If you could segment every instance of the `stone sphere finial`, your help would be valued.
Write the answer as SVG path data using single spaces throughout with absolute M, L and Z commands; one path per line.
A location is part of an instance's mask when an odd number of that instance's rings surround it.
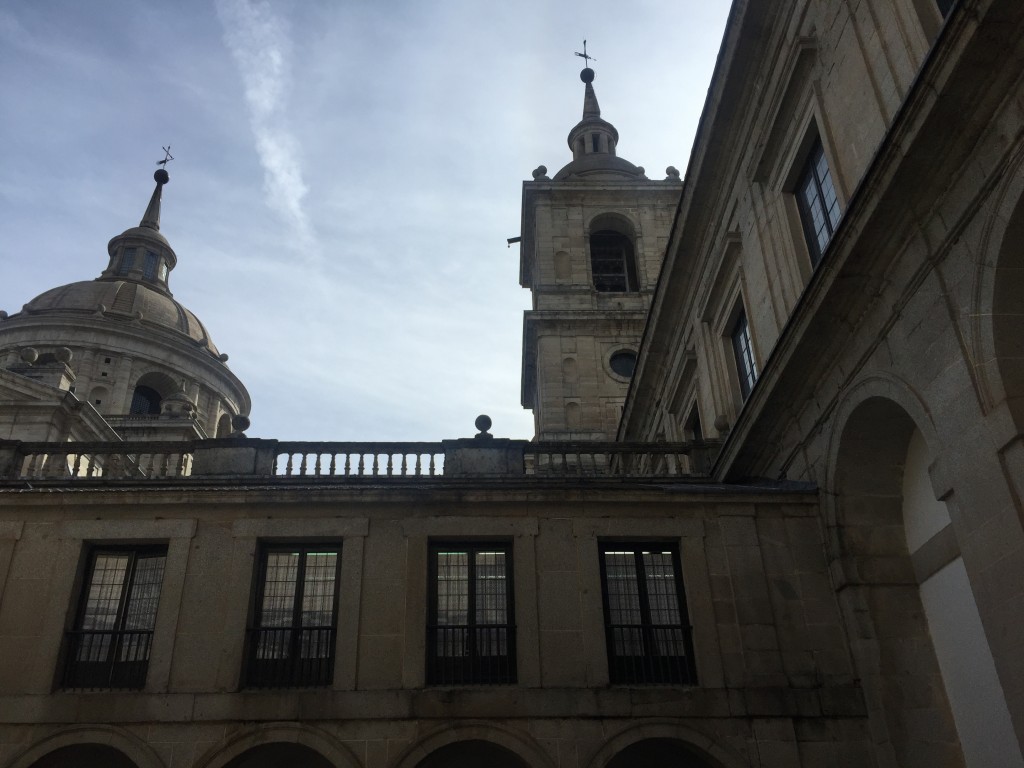
M 234 430 L 234 436 L 244 436 L 244 431 L 250 427 L 251 423 L 250 419 L 243 415 L 234 415 L 231 420 L 232 429 Z
M 581 81 L 588 84 L 593 82 L 595 78 L 595 73 L 593 69 L 586 67 L 580 73 L 580 77 Z
M 21 350 L 20 355 L 20 359 L 24 362 L 30 365 L 36 362 L 39 356 L 39 355 L 36 349 L 31 347 L 26 347 Z
M 480 414 L 475 421 L 475 426 L 480 432 L 474 437 L 479 438 L 488 438 L 493 437 L 488 432 L 492 425 L 492 420 L 487 414 Z
M 154 172 L 154 180 L 159 184 L 163 185 L 169 182 L 169 174 L 163 167 Z
M 70 363 L 73 358 L 73 351 L 67 347 L 61 347 L 55 350 L 54 355 L 57 361 L 67 364 Z

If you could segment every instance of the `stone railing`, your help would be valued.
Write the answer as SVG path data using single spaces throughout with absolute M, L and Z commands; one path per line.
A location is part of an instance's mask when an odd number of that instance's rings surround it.
M 0 478 L 15 480 L 66 480 L 70 479 L 143 480 L 185 477 L 191 475 L 195 442 L 153 442 L 76 442 L 54 443 L 0 443 Z
M 377 443 L 283 442 L 277 446 L 273 475 L 285 477 L 410 477 L 431 477 L 443 474 L 445 449 L 442 442 Z
M 534 442 L 486 437 L 433 442 L 379 443 L 289 442 L 248 438 L 160 441 L 33 443 L 0 440 L 0 482 L 56 482 L 185 480 L 221 478 L 260 479 L 267 481 L 360 481 L 445 480 L 462 478 L 605 479 L 645 478 L 649 479 L 704 478 L 709 474 L 710 458 L 719 445 L 707 443 Z

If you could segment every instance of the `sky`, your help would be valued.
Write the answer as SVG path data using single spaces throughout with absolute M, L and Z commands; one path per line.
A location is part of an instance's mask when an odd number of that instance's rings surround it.
M 160 226 L 179 258 L 168 282 L 176 299 L 198 315 L 252 397 L 250 436 L 288 440 L 435 440 L 472 436 L 477 414 L 488 413 L 497 437 L 530 438 L 533 416 L 520 405 L 522 315 L 531 298 L 518 282 L 519 250 L 505 241 L 520 234 L 522 184 L 541 163 L 553 174 L 572 158 L 565 137 L 582 115 L 581 49 L 586 38 L 603 117 L 619 130 L 618 154 L 660 180 L 669 164 L 684 172 L 728 13 L 729 0 L 655 0 L 568 2 L 558 0 L 182 0 L 172 3 L 131 0 L 4 0 L 0 9 L 0 308 L 12 314 L 49 287 L 97 277 L 107 264 L 106 242 L 141 219 L 153 187 L 152 174 L 168 143 L 172 152 Z

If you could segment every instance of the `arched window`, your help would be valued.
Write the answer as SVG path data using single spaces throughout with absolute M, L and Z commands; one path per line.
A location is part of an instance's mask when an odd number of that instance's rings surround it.
M 159 415 L 160 411 L 161 396 L 158 392 L 150 387 L 140 385 L 135 388 L 133 395 L 129 413 L 135 415 Z
M 628 236 L 613 230 L 601 230 L 592 233 L 590 237 L 591 263 L 594 288 L 600 292 L 628 292 L 638 290 L 637 272 L 632 240 Z

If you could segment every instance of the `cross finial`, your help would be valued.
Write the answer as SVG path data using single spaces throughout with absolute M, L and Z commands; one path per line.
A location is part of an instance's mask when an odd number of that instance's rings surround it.
M 597 61 L 594 57 L 587 55 L 587 42 L 584 38 L 583 45 L 583 53 L 575 52 L 575 55 L 584 58 L 587 68 L 589 65 L 590 61 Z
M 171 160 L 175 159 L 170 152 L 170 145 L 162 148 L 165 153 L 165 158 L 162 160 L 157 162 L 158 165 L 165 166 Z

